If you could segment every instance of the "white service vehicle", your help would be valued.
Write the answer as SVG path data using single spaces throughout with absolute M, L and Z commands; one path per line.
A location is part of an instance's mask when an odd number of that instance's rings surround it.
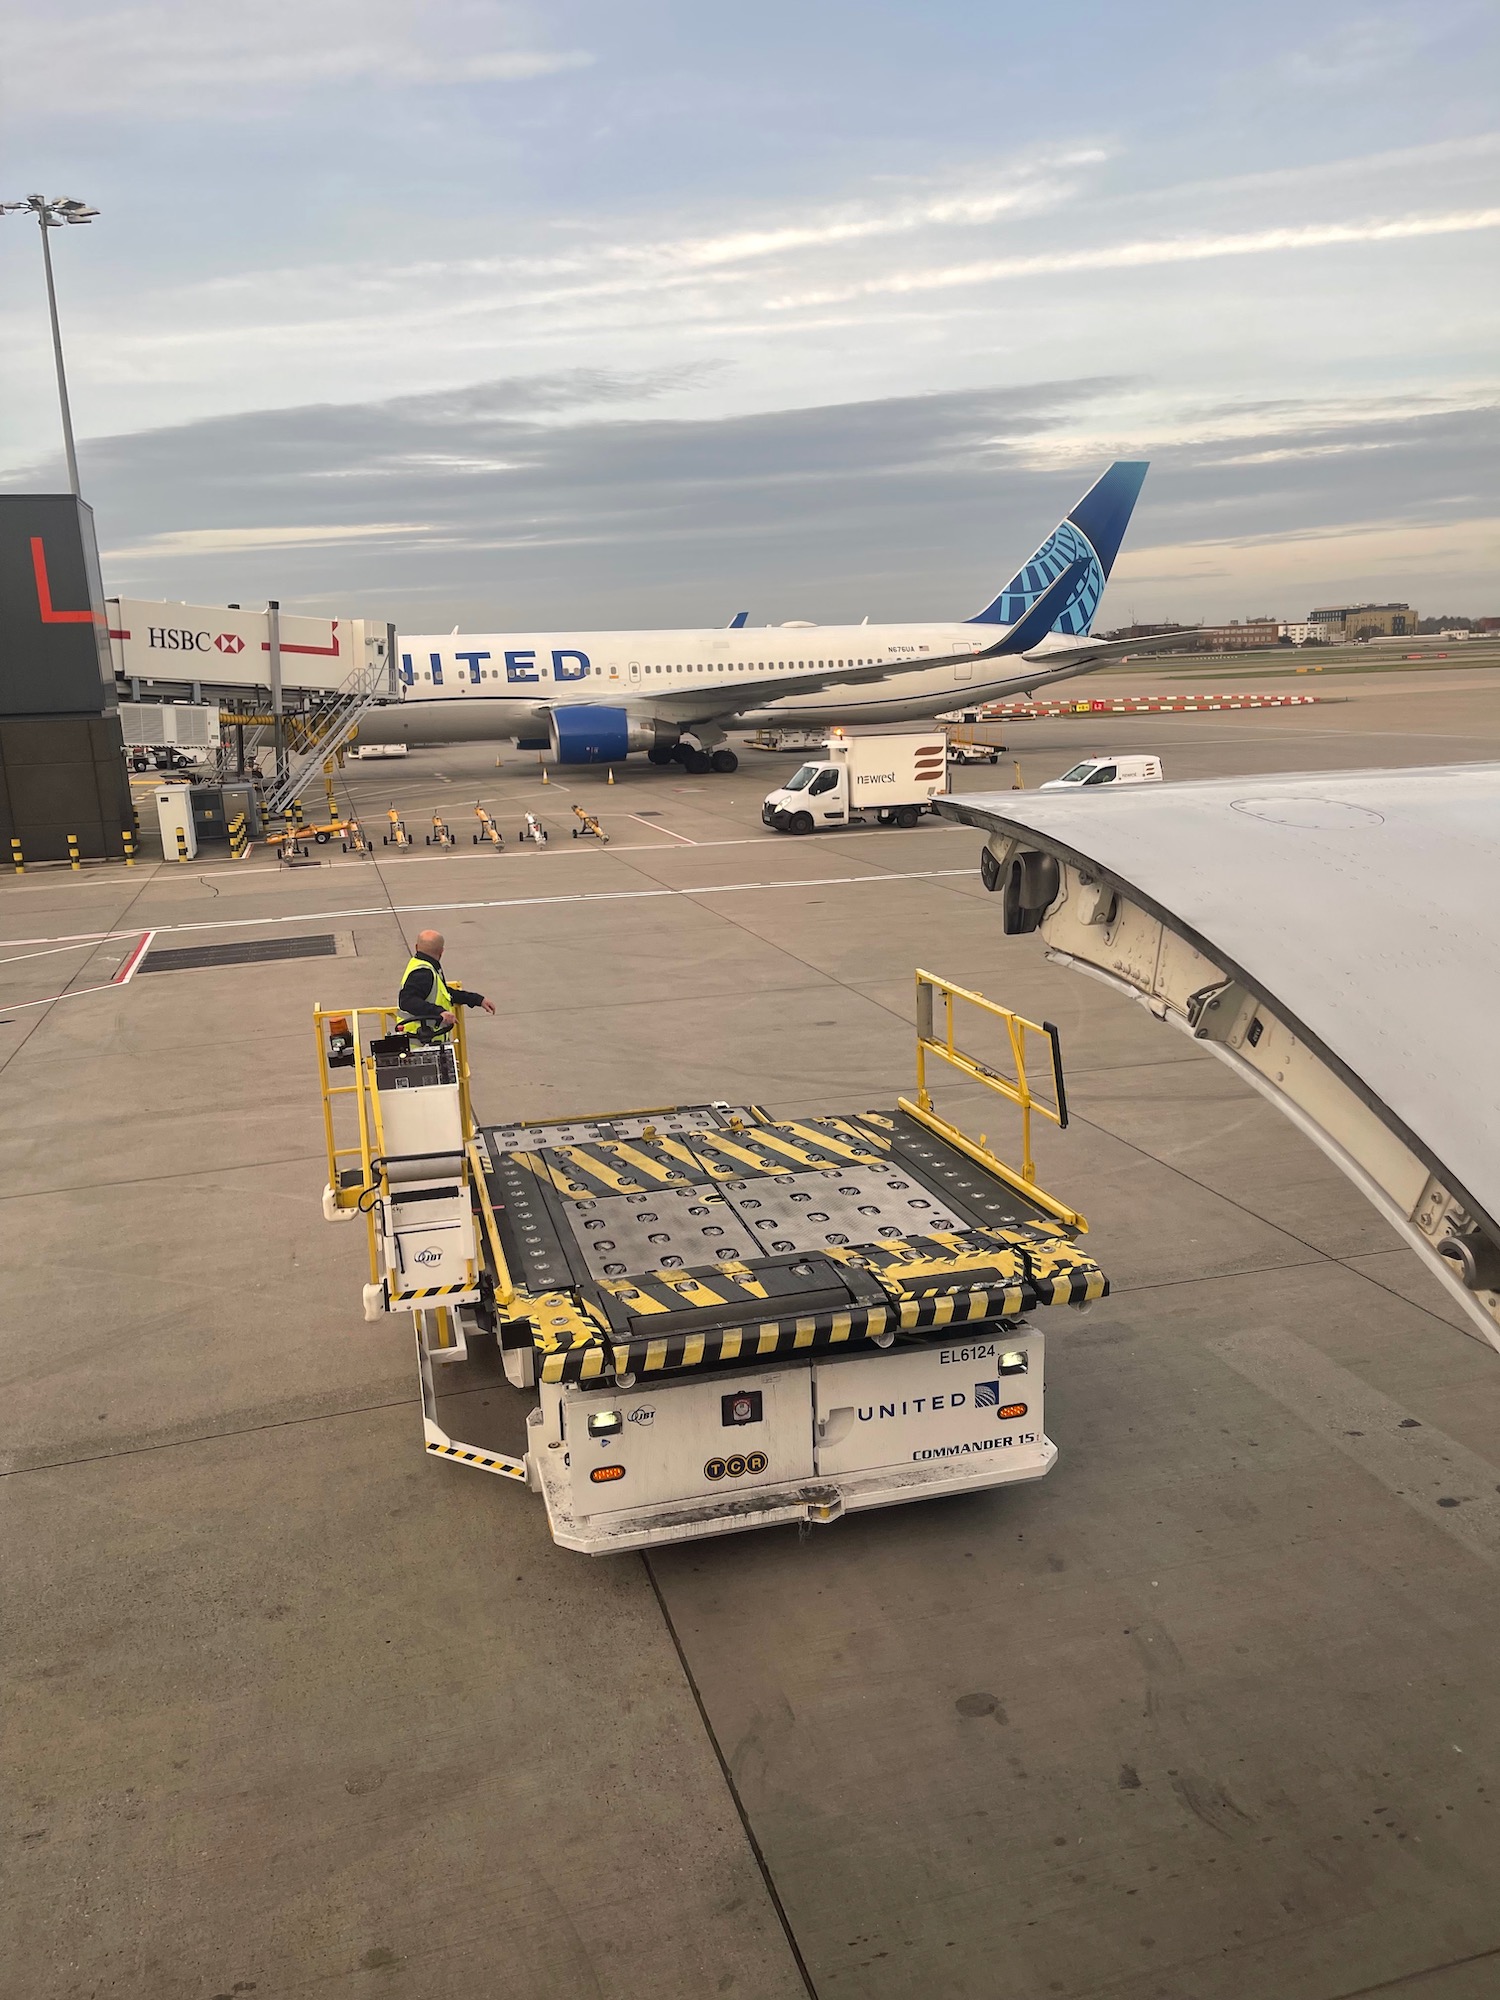
M 1141 755 L 1124 756 L 1102 755 L 1083 760 L 1056 779 L 1045 782 L 1039 790 L 1075 789 L 1082 786 L 1096 786 L 1108 784 L 1134 784 L 1163 782 L 1162 763 L 1157 756 Z
M 1045 1429 L 1043 1326 L 1106 1296 L 1109 1281 L 1080 1245 L 1085 1219 L 1036 1185 L 1030 1120 L 1068 1123 L 1057 1031 L 922 971 L 917 974 L 918 1092 L 887 1109 L 776 1120 L 758 1106 L 712 1102 L 530 1124 L 482 1125 L 471 1107 L 462 1013 L 451 1046 L 431 1047 L 395 1033 L 395 1009 L 315 1010 L 329 1152 L 324 1215 L 365 1225 L 367 1319 L 407 1313 L 415 1330 L 426 1452 L 526 1486 L 543 1501 L 555 1541 L 581 1553 L 608 1554 L 778 1524 L 832 1523 L 843 1514 L 1041 1479 L 1058 1457 Z M 936 1113 L 926 1081 L 928 1061 L 945 1063 L 1021 1112 L 1020 1159 L 1013 1165 Z M 955 1045 L 954 1004 L 979 1010 L 1012 1058 L 1006 1075 Z
M 763 804 L 762 822 L 780 832 L 803 834 L 873 818 L 879 823 L 915 828 L 921 816 L 932 811 L 932 799 L 947 790 L 948 744 L 943 731 L 855 735 L 836 730 L 830 734 L 825 757 L 804 763 L 786 784 L 768 794 Z

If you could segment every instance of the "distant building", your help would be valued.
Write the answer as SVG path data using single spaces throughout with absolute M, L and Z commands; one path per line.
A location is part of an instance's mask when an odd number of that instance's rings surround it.
M 1368 604 L 1313 608 L 1308 623 L 1327 628 L 1327 643 L 1382 637 L 1396 637 L 1416 634 L 1418 622 L 1417 612 L 1408 603 Z
M 1199 636 L 1203 649 L 1213 651 L 1252 650 L 1277 646 L 1282 627 L 1275 618 L 1265 617 L 1200 628 Z
M 1099 635 L 1110 640 L 1138 638 L 1171 633 L 1186 629 L 1179 623 L 1171 621 L 1164 621 L 1155 623 L 1133 623 Z
M 1472 621 L 1472 629 L 1485 632 L 1495 632 L 1500 631 L 1500 616 L 1484 616 Z
M 1326 643 L 1330 628 L 1323 624 L 1304 621 L 1280 623 L 1278 630 L 1280 638 L 1293 645 L 1317 644 Z

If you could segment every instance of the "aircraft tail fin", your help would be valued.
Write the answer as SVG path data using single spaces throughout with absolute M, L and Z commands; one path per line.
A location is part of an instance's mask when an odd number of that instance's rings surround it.
M 1147 471 L 1147 462 L 1115 461 L 988 606 L 968 622 L 1011 625 L 1024 618 L 1034 604 L 1070 566 L 1079 565 L 1078 578 L 1050 626 L 1052 632 L 1075 637 L 1087 636 Z

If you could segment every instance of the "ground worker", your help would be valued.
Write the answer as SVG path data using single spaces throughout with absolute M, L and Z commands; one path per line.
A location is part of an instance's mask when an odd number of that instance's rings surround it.
M 496 1012 L 493 1002 L 481 994 L 447 984 L 441 964 L 445 943 L 444 935 L 428 930 L 417 935 L 413 954 L 406 966 L 398 998 L 399 1012 L 398 1030 L 428 1045 L 448 1042 L 455 1026 L 454 1007 L 479 1007 L 491 1015 Z

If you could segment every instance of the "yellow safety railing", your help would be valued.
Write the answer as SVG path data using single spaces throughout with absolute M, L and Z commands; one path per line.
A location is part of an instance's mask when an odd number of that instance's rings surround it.
M 916 970 L 917 1006 L 916 1100 L 901 1098 L 899 1107 L 944 1140 L 1013 1187 L 1048 1214 L 1080 1231 L 1088 1230 L 1084 1217 L 1037 1186 L 1032 1146 L 1032 1112 L 1063 1129 L 1069 1123 L 1058 1030 L 1049 1023 L 1036 1023 L 976 993 L 920 969 Z M 927 1057 L 936 1058 L 971 1081 L 982 1085 L 1021 1111 L 1021 1164 L 1018 1172 L 992 1151 L 983 1132 L 977 1142 L 936 1112 L 927 1080 Z M 958 1047 L 955 1034 L 955 1005 L 960 1001 L 1005 1024 L 1010 1065 L 1008 1073 Z M 1052 1091 L 1050 1100 L 1033 1089 L 1031 1078 L 1043 1065 Z M 1040 1040 L 1039 1061 L 1028 1064 L 1028 1037 Z M 937 1002 L 943 1003 L 943 1028 L 938 1029 Z
M 379 1256 L 374 1210 L 374 1201 L 390 1196 L 384 1165 L 386 1149 L 371 1043 L 395 1032 L 400 1010 L 388 1006 L 347 1009 L 314 1006 L 313 1014 L 330 1185 L 337 1206 L 357 1210 L 365 1216 L 372 1284 L 380 1281 Z M 454 1052 L 459 1095 L 465 1176 L 478 1191 L 486 1238 L 495 1266 L 495 1297 L 505 1304 L 515 1297 L 484 1179 L 470 1092 L 471 1080 L 463 1011 L 455 1008 Z M 330 1041 L 333 1022 L 347 1022 L 354 1059 L 347 1082 L 335 1082 L 336 1071 L 330 1062 Z M 355 1138 L 340 1144 L 334 1099 L 353 1098 Z M 340 1175 L 357 1161 L 359 1184 L 343 1187 Z

